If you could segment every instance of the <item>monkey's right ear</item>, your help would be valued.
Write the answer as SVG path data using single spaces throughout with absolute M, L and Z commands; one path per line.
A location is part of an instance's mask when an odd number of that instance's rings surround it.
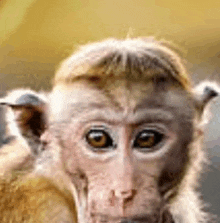
M 195 87 L 194 92 L 196 104 L 198 108 L 202 113 L 204 109 L 209 102 L 216 97 L 220 95 L 220 88 L 217 83 L 213 82 L 205 81 Z
M 47 104 L 46 97 L 31 90 L 18 89 L 20 90 L 15 90 L 10 93 L 4 98 L 0 99 L 0 104 L 7 106 L 10 110 L 10 114 L 12 114 L 7 122 L 11 134 L 14 132 L 18 132 L 27 142 L 32 150 L 35 154 L 40 142 L 40 137 L 47 127 L 47 123 L 46 112 Z

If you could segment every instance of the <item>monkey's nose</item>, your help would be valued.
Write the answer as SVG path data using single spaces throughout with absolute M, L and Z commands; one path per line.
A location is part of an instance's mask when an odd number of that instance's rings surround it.
M 115 205 L 116 203 L 114 202 L 119 201 L 120 204 L 124 207 L 125 204 L 130 200 L 132 200 L 136 192 L 135 191 L 135 190 L 130 189 L 125 191 L 115 190 L 111 191 L 110 196 L 110 201 L 111 205 Z
M 117 198 L 124 199 L 125 200 L 133 197 L 135 193 L 135 190 L 129 189 L 130 190 L 123 191 L 117 190 L 115 191 L 115 195 Z

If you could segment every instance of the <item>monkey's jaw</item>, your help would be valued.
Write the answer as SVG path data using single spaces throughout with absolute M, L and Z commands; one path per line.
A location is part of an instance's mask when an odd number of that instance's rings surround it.
M 168 209 L 164 209 L 163 211 L 161 210 L 158 211 L 160 212 L 156 212 L 151 214 L 142 214 L 130 216 L 115 216 L 106 214 L 98 213 L 90 213 L 87 219 L 86 220 L 87 223 L 174 223 L 173 217 Z

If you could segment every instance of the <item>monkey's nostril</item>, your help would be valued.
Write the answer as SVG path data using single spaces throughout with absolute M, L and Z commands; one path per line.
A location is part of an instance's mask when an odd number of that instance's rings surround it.
M 128 199 L 133 197 L 135 194 L 135 190 L 129 189 L 131 190 L 121 191 L 116 192 L 118 191 L 115 192 L 116 197 L 124 199 Z
M 129 191 L 123 191 L 121 192 L 121 196 L 126 198 L 127 197 L 133 196 L 131 195 L 133 194 L 132 190 L 127 190 Z

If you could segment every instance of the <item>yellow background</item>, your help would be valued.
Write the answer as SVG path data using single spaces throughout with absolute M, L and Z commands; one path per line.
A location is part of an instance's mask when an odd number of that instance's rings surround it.
M 152 35 L 159 39 L 163 38 L 177 44 L 188 62 L 189 72 L 193 74 L 194 79 L 210 77 L 218 80 L 220 71 L 220 1 L 213 0 L 112 0 L 20 0 L 0 0 L 0 90 L 4 91 L 11 88 L 25 86 L 29 86 L 36 89 L 44 89 L 50 86 L 50 81 L 59 62 L 73 51 L 78 45 L 111 37 L 125 38 L 128 33 L 132 36 L 147 36 Z
M 182 54 L 187 61 L 186 65 L 195 82 L 201 79 L 211 79 L 220 80 L 220 0 L 0 0 L 0 94 L 7 90 L 24 86 L 28 86 L 37 90 L 51 88 L 51 80 L 60 61 L 66 57 L 78 46 L 89 42 L 101 40 L 110 37 L 114 37 L 125 38 L 128 34 L 133 37 L 138 36 L 154 36 L 159 39 L 165 39 L 171 41 L 179 47 Z M 204 180 L 202 189 L 205 201 L 210 202 L 212 212 L 219 215 L 220 211 L 220 195 L 219 191 L 220 177 L 220 98 L 217 103 L 213 104 L 212 109 L 214 116 L 206 132 L 206 143 L 205 147 L 209 149 L 209 154 L 212 158 L 212 163 L 211 170 Z M 4 118 L 0 114 L 0 142 L 2 142 L 4 133 Z

